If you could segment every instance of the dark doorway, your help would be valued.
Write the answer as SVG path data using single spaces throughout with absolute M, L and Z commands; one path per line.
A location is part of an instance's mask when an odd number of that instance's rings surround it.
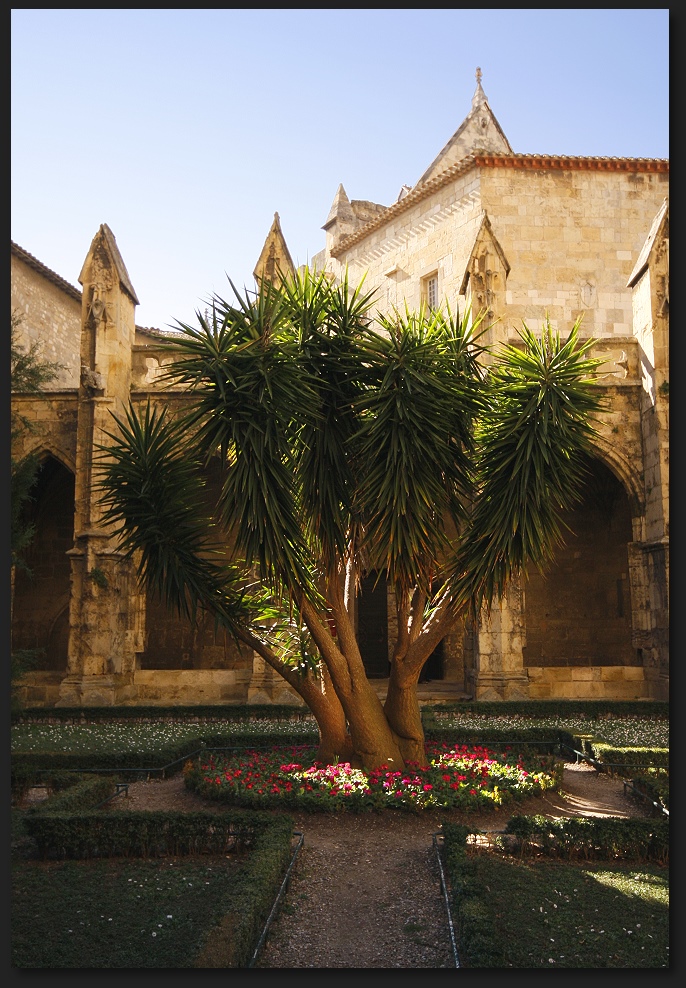
M 386 580 L 375 572 L 367 575 L 361 582 L 361 590 L 358 600 L 358 641 L 367 676 L 371 678 L 387 678 L 391 667 L 388 658 L 388 628 L 387 587 Z
M 444 644 L 442 640 L 431 654 L 421 671 L 419 679 L 419 683 L 435 680 L 443 680 L 443 662 Z
M 556 550 L 554 560 L 542 576 L 532 567 L 524 586 L 527 642 L 524 652 L 525 666 L 599 666 L 640 664 L 640 654 L 632 644 L 630 584 L 627 544 L 632 540 L 631 512 L 628 499 L 622 484 L 602 462 L 594 459 L 588 462 L 588 474 L 581 503 L 563 516 L 564 545 Z
M 49 455 L 40 465 L 22 520 L 34 528 L 33 538 L 24 555 L 26 568 L 17 567 L 12 612 L 12 648 L 16 651 L 27 650 L 36 652 L 32 668 L 43 671 L 66 671 L 68 658 L 70 580 L 71 570 L 68 552 L 74 545 L 74 475 L 54 458 Z

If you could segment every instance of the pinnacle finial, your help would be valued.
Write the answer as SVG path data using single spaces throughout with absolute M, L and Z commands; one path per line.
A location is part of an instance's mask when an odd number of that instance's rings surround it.
M 477 83 L 472 102 L 472 107 L 475 108 L 487 99 L 481 85 L 482 71 L 480 67 L 477 67 L 475 73 L 476 83 Z

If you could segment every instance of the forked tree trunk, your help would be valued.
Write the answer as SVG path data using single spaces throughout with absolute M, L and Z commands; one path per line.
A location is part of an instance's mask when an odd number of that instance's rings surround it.
M 392 666 L 384 709 L 389 725 L 397 738 L 404 761 L 417 763 L 422 766 L 426 766 L 425 737 L 417 694 L 417 686 L 418 676 L 409 680 L 398 672 L 396 666 Z

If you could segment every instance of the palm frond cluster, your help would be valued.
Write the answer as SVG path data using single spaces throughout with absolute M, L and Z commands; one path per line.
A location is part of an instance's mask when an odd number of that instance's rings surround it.
M 100 479 L 107 520 L 117 525 L 125 552 L 140 555 L 139 574 L 168 604 L 190 615 L 199 604 L 229 625 L 247 617 L 257 598 L 241 591 L 241 581 L 259 579 L 276 601 L 309 601 L 325 615 L 330 586 L 352 565 L 356 580 L 367 571 L 384 572 L 399 596 L 424 595 L 428 605 L 447 596 L 454 607 L 478 607 L 502 592 L 508 579 L 528 563 L 543 564 L 561 537 L 559 515 L 579 497 L 584 455 L 593 448 L 593 417 L 601 407 L 592 378 L 598 362 L 588 355 L 592 341 L 580 342 L 578 322 L 564 340 L 547 325 L 539 339 L 524 326 L 519 346 L 501 346 L 486 370 L 481 360 L 481 317 L 426 309 L 372 315 L 375 293 L 304 270 L 274 285 L 265 280 L 254 293 L 234 291 L 235 302 L 214 296 L 209 310 L 165 343 L 172 355 L 167 371 L 168 385 L 186 390 L 190 403 L 179 416 L 131 406 L 101 450 Z M 274 633 L 274 645 L 295 647 L 305 663 L 314 653 L 309 639 L 291 643 L 293 630 Z M 214 463 L 221 479 L 214 505 L 207 511 L 206 469 Z

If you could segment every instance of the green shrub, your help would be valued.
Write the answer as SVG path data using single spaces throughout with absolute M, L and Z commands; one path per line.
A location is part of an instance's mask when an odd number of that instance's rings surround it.
M 119 772 L 123 778 L 139 778 L 144 771 L 160 772 L 167 768 L 170 774 L 179 770 L 184 761 L 200 747 L 199 738 L 191 736 L 175 742 L 170 741 L 165 744 L 135 749 L 101 751 L 12 751 L 12 773 L 18 779 L 29 778 L 31 784 L 43 784 L 57 773 L 68 772 Z
M 113 868 L 104 868 L 108 861 L 64 861 L 47 872 L 37 862 L 18 862 L 13 871 L 13 925 L 13 951 L 19 959 L 13 962 L 24 967 L 86 967 L 89 962 L 67 942 L 51 942 L 52 953 L 46 952 L 44 945 L 31 943 L 36 918 L 46 925 L 44 910 L 57 914 L 63 909 L 61 881 L 71 895 L 64 927 L 74 925 L 74 934 L 83 933 L 83 925 L 76 929 L 84 901 L 78 893 L 82 886 L 98 904 L 97 890 L 93 886 L 93 870 L 107 881 L 108 910 L 117 925 L 117 910 L 126 910 L 127 920 L 141 896 L 132 897 L 126 878 L 119 899 L 109 876 L 131 874 L 146 902 L 142 913 L 149 919 L 159 908 L 161 888 L 172 872 L 207 877 L 213 871 L 221 874 L 198 899 L 198 889 L 186 890 L 194 899 L 189 907 L 167 909 L 186 932 L 183 944 L 174 944 L 174 959 L 181 967 L 242 967 L 248 965 L 277 895 L 290 859 L 293 822 L 290 817 L 240 811 L 216 814 L 89 812 L 80 814 L 50 813 L 21 814 L 22 820 L 41 841 L 41 850 L 117 854 L 130 858 L 127 862 L 112 861 Z M 150 966 L 175 966 L 159 952 L 159 940 L 153 941 L 158 963 L 150 962 L 150 950 L 142 954 L 137 921 L 133 926 L 119 917 L 119 926 L 131 934 L 131 942 L 113 939 L 104 917 L 106 938 L 97 940 L 98 955 L 105 967 Z M 195 855 L 187 867 L 175 858 L 151 871 L 152 859 L 133 858 L 135 851 L 146 850 Z M 82 916 L 86 921 L 97 937 L 98 917 Z M 198 866 L 199 853 L 213 866 L 206 871 Z M 242 852 L 225 861 L 225 853 L 229 848 Z M 133 817 L 146 818 L 140 827 Z M 172 894 L 179 895 L 178 881 Z M 46 873 L 54 878 L 45 884 Z
M 231 899 L 230 908 L 217 928 L 211 931 L 204 948 L 199 954 L 195 966 L 199 968 L 228 968 L 248 966 L 274 902 L 292 854 L 291 845 L 293 822 L 289 816 L 269 817 L 261 827 L 255 829 L 253 851 L 242 874 L 242 879 Z
M 472 727 L 467 728 L 446 726 L 430 723 L 425 725 L 426 740 L 454 744 L 482 745 L 501 750 L 508 746 L 516 746 L 518 751 L 527 751 L 533 754 L 557 754 L 561 746 L 576 747 L 578 742 L 571 733 L 554 728 L 543 727 L 506 728 Z
M 669 769 L 669 748 L 627 747 L 614 746 L 600 742 L 592 742 L 592 756 L 603 765 L 604 770 L 612 774 L 627 776 L 632 775 L 636 768 L 645 768 L 649 767 Z
M 482 701 L 443 703 L 424 707 L 422 711 L 424 717 L 434 712 L 443 713 L 469 713 L 484 716 L 506 716 L 512 714 L 519 714 L 533 717 L 542 716 L 563 716 L 586 717 L 590 719 L 625 716 L 653 717 L 663 719 L 669 719 L 669 701 L 621 701 L 599 700 L 523 700 L 521 701 Z
M 505 849 L 553 856 L 561 858 L 591 860 L 608 860 L 623 859 L 657 863 L 664 866 L 669 860 L 669 823 L 665 820 L 628 819 L 615 817 L 552 819 L 542 816 L 514 815 L 507 823 L 505 834 L 513 836 L 514 842 L 506 839 L 501 843 Z
M 83 810 L 93 809 L 114 794 L 116 786 L 115 779 L 95 776 L 82 780 L 76 775 L 76 783 L 59 790 L 29 812 L 35 813 L 56 812 L 66 812 L 73 813 Z M 67 773 L 62 773 L 61 777 L 63 782 Z
M 103 812 L 89 808 L 80 812 L 44 810 L 27 815 L 26 830 L 35 841 L 40 855 L 45 858 L 137 857 L 213 853 L 223 853 L 227 847 L 248 846 L 255 838 L 256 833 L 270 821 L 269 815 L 243 811 L 225 812 L 198 811 L 191 813 L 179 813 L 172 811 L 129 811 Z
M 632 773 L 631 782 L 635 790 L 654 802 L 669 810 L 669 776 L 657 769 L 638 773 Z M 645 801 L 639 795 L 635 796 L 630 788 L 628 794 L 637 799 L 645 806 Z
M 175 706 L 148 705 L 105 707 L 71 707 L 49 708 L 38 707 L 24 708 L 13 717 L 13 723 L 90 723 L 124 721 L 159 722 L 163 721 L 200 723 L 204 721 L 215 722 L 253 721 L 259 719 L 286 720 L 298 720 L 313 718 L 309 708 L 301 704 L 270 704 L 258 705 L 238 704 Z

